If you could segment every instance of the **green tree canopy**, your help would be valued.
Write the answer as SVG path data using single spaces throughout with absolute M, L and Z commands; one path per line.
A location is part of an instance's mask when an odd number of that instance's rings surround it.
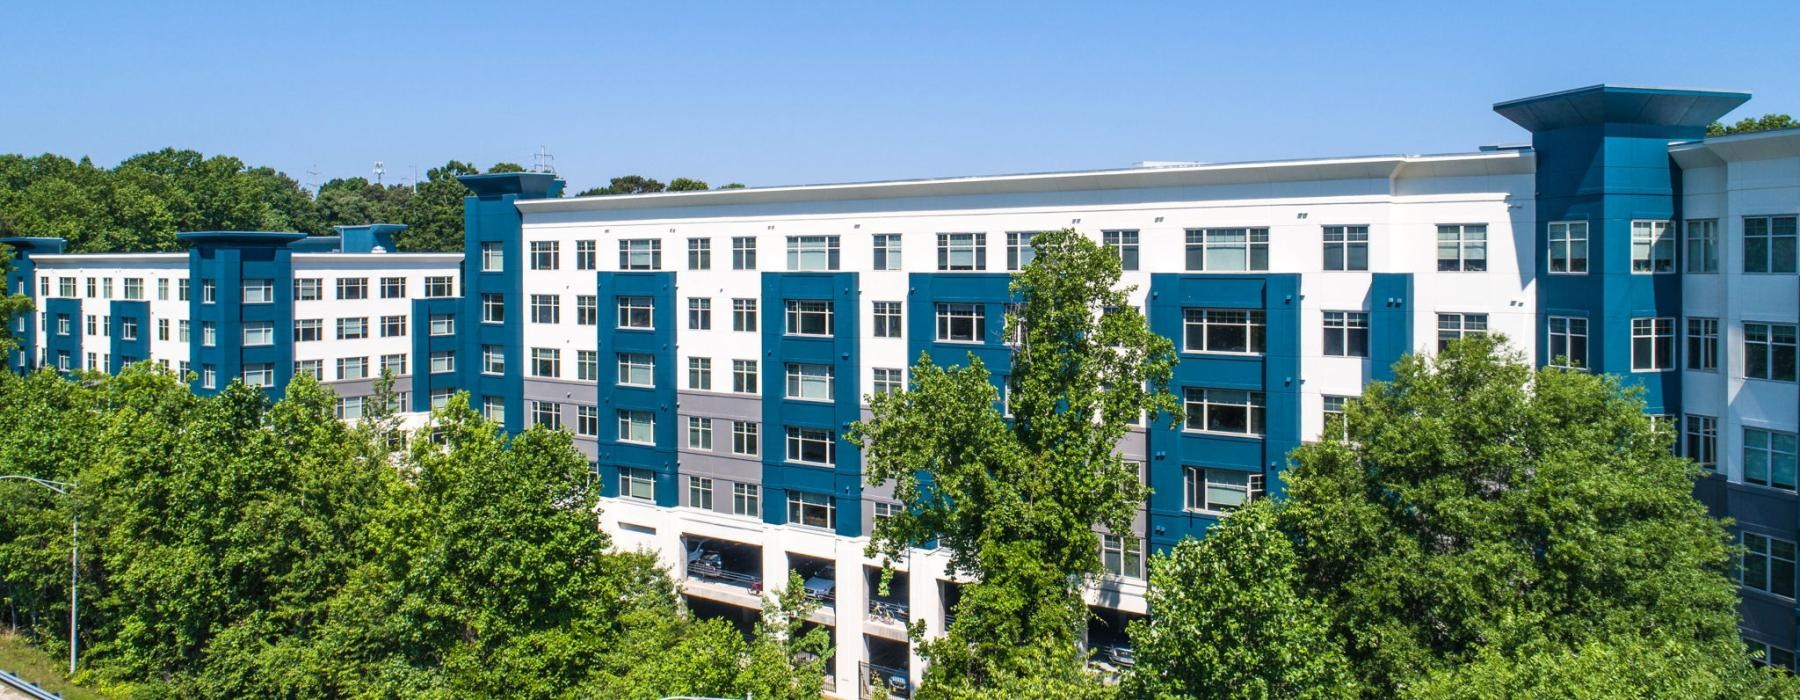
M 1711 137 L 1800 127 L 1800 122 L 1786 114 L 1769 113 L 1758 117 L 1746 117 L 1730 125 L 1719 122 L 1714 122 L 1707 127 L 1707 136 Z

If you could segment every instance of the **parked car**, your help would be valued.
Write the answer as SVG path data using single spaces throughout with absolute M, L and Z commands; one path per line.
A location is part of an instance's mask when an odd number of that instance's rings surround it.
M 707 548 L 705 540 L 694 540 L 688 546 L 686 560 L 687 576 L 716 576 L 723 571 L 722 558 L 719 552 Z
M 835 567 L 829 564 L 804 580 L 804 589 L 807 595 L 822 600 L 829 601 L 833 599 L 835 591 Z

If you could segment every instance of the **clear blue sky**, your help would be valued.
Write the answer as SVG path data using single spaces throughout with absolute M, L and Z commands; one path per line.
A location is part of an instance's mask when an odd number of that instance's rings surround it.
M 1181 3 L 664 3 L 444 2 L 407 6 L 384 2 L 87 3 L 23 0 L 0 7 L 0 152 L 55 152 L 111 165 L 131 154 L 170 145 L 228 154 L 285 171 L 304 182 L 369 173 L 373 161 L 386 161 L 390 181 L 456 157 L 486 167 L 501 159 L 529 165 L 532 152 L 546 144 L 574 189 L 626 173 L 764 185 L 1112 167 L 1143 160 L 1231 161 L 1343 155 L 1445 152 L 1526 140 L 1526 134 L 1490 111 L 1496 101 L 1601 82 L 1751 90 L 1757 96 L 1735 115 L 1800 111 L 1800 2 L 1556 2 L 1418 3 L 1377 8 L 1368 3 L 1185 2 Z

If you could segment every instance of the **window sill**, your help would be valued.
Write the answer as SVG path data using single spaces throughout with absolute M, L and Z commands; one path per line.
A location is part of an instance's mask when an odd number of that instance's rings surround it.
M 836 464 L 821 463 L 798 460 L 789 459 L 784 461 L 787 464 L 804 467 L 826 469 L 834 469 Z
M 1795 379 L 1782 379 L 1744 376 L 1740 378 L 1747 382 L 1758 382 L 1782 384 L 1794 384 L 1798 381 Z
M 648 446 L 655 447 L 655 442 L 647 442 L 632 440 L 619 439 L 616 442 L 620 444 L 633 445 Z
M 1548 271 L 1546 274 L 1560 276 L 1588 276 L 1590 272 L 1582 271 L 1577 272 L 1573 271 Z
M 1267 352 L 1240 352 L 1222 351 L 1188 350 L 1184 349 L 1180 354 L 1184 356 L 1208 356 L 1242 358 L 1246 358 L 1267 357 Z
M 1236 438 L 1252 440 L 1260 440 L 1264 438 L 1266 434 L 1242 433 L 1203 430 L 1190 428 L 1183 428 L 1181 432 L 1185 434 L 1224 437 Z
M 988 344 L 984 341 L 980 340 L 964 340 L 938 339 L 933 342 L 945 344 L 964 345 L 978 346 Z

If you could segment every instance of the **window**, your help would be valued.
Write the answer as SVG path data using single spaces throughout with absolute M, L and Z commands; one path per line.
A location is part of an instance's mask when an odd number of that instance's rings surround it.
M 599 351 L 587 350 L 576 350 L 577 364 L 577 379 L 581 381 L 598 381 L 599 377 L 598 364 Z
M 1746 378 L 1780 381 L 1796 381 L 1796 326 L 1792 324 L 1777 324 L 1754 322 L 1745 322 L 1744 327 L 1744 369 Z
M 354 317 L 336 319 L 336 338 L 342 340 L 368 338 L 367 317 Z
M 504 243 L 497 241 L 487 241 L 480 244 L 481 266 L 481 272 L 504 272 Z
M 873 368 L 873 394 L 878 395 L 898 392 L 903 390 L 904 385 L 903 370 L 898 368 Z
M 406 367 L 406 354 L 402 353 L 382 355 L 380 360 L 382 372 L 390 374 L 397 377 L 408 374 Z
M 1267 228 L 1224 228 L 1220 229 L 1191 229 L 1186 231 L 1186 268 L 1192 271 L 1268 271 L 1269 237 Z
M 1745 643 L 1752 651 L 1759 654 L 1758 658 L 1753 659 L 1752 663 L 1758 667 L 1767 666 L 1772 666 L 1789 670 L 1790 672 L 1796 670 L 1796 656 L 1794 651 L 1752 639 L 1746 639 Z
M 617 298 L 617 327 L 629 329 L 652 329 L 654 305 L 651 297 L 635 296 L 623 296 Z
M 561 355 L 559 348 L 531 348 L 531 360 L 532 376 L 546 378 L 560 378 Z
M 138 320 L 134 318 L 121 318 L 120 336 L 121 340 L 130 341 L 135 341 L 138 337 Z M 273 344 L 273 335 L 272 322 L 264 322 L 270 324 L 270 339 L 268 344 Z M 22 316 L 20 321 L 23 322 Z
M 579 326 L 598 326 L 598 314 L 597 295 L 576 295 L 576 321 Z
M 217 338 L 216 327 L 214 323 L 209 321 L 202 321 L 201 328 L 202 346 L 207 347 L 213 347 L 217 345 Z M 93 316 L 90 316 L 90 322 Z
M 1796 489 L 1795 473 L 1796 461 L 1796 435 L 1791 433 L 1752 428 L 1745 428 L 1743 434 L 1744 438 L 1743 477 L 1745 482 L 1792 491 Z
M 482 293 L 481 298 L 483 323 L 501 324 L 505 322 L 506 313 L 504 295 L 500 293 Z
M 245 321 L 242 327 L 242 342 L 244 346 L 268 346 L 274 344 L 274 321 Z
M 1329 356 L 1352 357 L 1368 357 L 1369 349 L 1369 321 L 1367 312 L 1339 311 L 1325 311 L 1324 316 L 1324 355 Z
M 380 291 L 382 299 L 400 299 L 407 297 L 407 279 L 403 277 L 382 277 L 380 281 Z
M 688 388 L 692 390 L 710 391 L 712 374 L 711 358 L 690 357 L 688 361 Z
M 1345 408 L 1352 397 L 1328 395 L 1323 395 L 1322 400 L 1323 428 L 1322 437 L 1334 437 L 1338 439 L 1347 441 L 1349 437 L 1349 427 L 1346 421 Z M 1333 421 L 1338 421 L 1335 427 L 1335 436 L 1333 432 Z
M 1706 219 L 1686 221 L 1686 272 L 1694 274 L 1718 273 L 1718 247 L 1717 220 Z
M 874 522 L 878 524 L 883 521 L 896 516 L 902 512 L 903 508 L 900 504 L 888 502 L 876 502 L 872 504 L 872 518 Z
M 1463 271 L 1468 272 L 1483 271 L 1487 270 L 1487 228 L 1485 224 L 1472 225 L 1437 225 L 1437 271 Z
M 816 300 L 786 300 L 786 335 L 829 336 L 833 334 L 834 314 L 831 302 Z
M 873 271 L 902 270 L 902 263 L 901 234 L 874 234 L 873 239 Z
M 488 396 L 483 399 L 482 413 L 485 419 L 494 422 L 504 424 L 506 415 L 505 412 L 505 405 L 504 400 L 500 397 Z
M 1262 310 L 1184 308 L 1184 350 L 1188 352 L 1215 353 L 1263 353 L 1266 347 L 1266 331 L 1265 314 Z
M 123 299 L 128 300 L 142 300 L 144 297 L 142 278 L 124 278 L 123 283 Z
M 1717 319 L 1707 318 L 1689 318 L 1687 322 L 1687 367 L 1692 370 L 1709 371 L 1716 371 L 1718 358 L 1719 324 Z
M 558 241 L 532 241 L 530 245 L 530 269 L 535 270 L 557 270 L 560 266 L 560 249 Z
M 753 422 L 739 421 L 733 421 L 733 432 L 732 453 L 738 455 L 753 456 L 759 454 L 759 424 Z
M 381 316 L 381 337 L 402 337 L 407 335 L 407 317 L 403 315 Z
M 446 336 L 453 335 L 455 331 L 455 317 L 451 314 L 431 314 L 429 317 L 429 334 L 433 336 Z
M 713 510 L 713 479 L 704 477 L 688 476 L 689 490 L 689 506 L 697 509 L 708 510 Z
M 92 313 L 85 316 L 86 322 L 86 329 L 85 334 L 91 336 L 99 334 L 98 325 L 98 317 Z
M 158 341 L 166 341 L 170 340 L 170 320 L 165 318 L 157 319 Z
M 937 269 L 941 271 L 952 270 L 986 270 L 985 234 L 977 233 L 939 233 L 937 237 Z
M 687 242 L 688 255 L 687 266 L 689 270 L 711 270 L 711 238 L 689 238 Z
M 1184 390 L 1187 430 L 1258 436 L 1263 434 L 1265 423 L 1264 393 L 1241 390 L 1198 388 L 1191 387 Z
M 757 268 L 757 246 L 755 237 L 732 237 L 732 269 L 737 270 L 753 270 Z
M 57 314 L 57 321 L 58 335 L 65 336 L 70 335 L 71 331 L 71 320 L 68 314 Z M 185 337 L 182 342 L 186 342 Z M 187 322 L 183 321 L 184 325 Z
M 1548 364 L 1553 367 L 1572 368 L 1587 367 L 1588 320 L 1584 317 L 1550 316 L 1548 320 L 1549 360 Z
M 482 372 L 491 375 L 504 375 L 506 366 L 504 351 L 500 346 L 492 345 L 483 345 L 482 350 Z
M 786 397 L 792 399 L 819 401 L 833 401 L 834 383 L 834 369 L 831 365 L 790 363 L 786 367 Z
M 532 323 L 543 324 L 555 324 L 560 322 L 560 296 L 552 294 L 532 294 L 530 298 L 530 317 Z
M 208 364 L 203 364 L 201 374 L 201 383 L 203 388 L 209 389 L 213 389 L 217 387 L 217 371 L 214 365 Z M 93 353 L 89 353 L 89 363 L 91 369 L 93 364 Z
M 1110 534 L 1101 534 L 1101 543 L 1103 567 L 1107 574 L 1130 578 L 1143 578 L 1143 557 L 1141 540 L 1135 537 L 1122 537 Z
M 561 429 L 561 405 L 553 402 L 537 400 L 531 400 L 530 405 L 530 426 L 542 426 L 551 430 Z
M 985 316 L 982 305 L 973 303 L 937 303 L 936 308 L 936 339 L 940 342 L 983 342 L 985 338 Z
M 788 269 L 792 271 L 826 271 L 839 269 L 839 238 L 835 236 L 789 236 L 787 240 L 787 257 Z
M 449 276 L 427 276 L 425 280 L 425 297 L 430 298 L 444 298 L 454 296 L 455 292 L 453 278 Z
M 104 298 L 108 299 L 112 299 L 114 295 L 113 282 L 113 278 L 107 277 L 102 280 L 104 287 Z
M 1447 349 L 1450 343 L 1460 338 L 1483 334 L 1488 330 L 1488 314 L 1456 313 L 1438 313 L 1437 317 L 1438 335 L 1438 350 L 1441 352 Z
M 1365 225 L 1351 225 L 1347 226 L 1323 226 L 1323 251 L 1324 269 L 1328 271 L 1368 271 L 1369 227 Z
M 1632 228 L 1632 272 L 1639 274 L 1658 274 L 1675 272 L 1675 238 L 1669 231 L 1669 221 L 1634 220 L 1631 224 Z
M 1671 369 L 1673 365 L 1673 336 L 1674 320 L 1670 318 L 1632 318 L 1631 322 L 1632 338 L 1632 371 L 1658 371 Z
M 757 321 L 757 310 L 758 304 L 756 299 L 740 298 L 734 298 L 732 302 L 733 312 L 733 331 L 755 332 L 758 326 Z
M 687 426 L 687 447 L 692 450 L 711 451 L 713 447 L 712 442 L 712 419 L 708 418 L 690 416 L 686 418 Z
M 1263 492 L 1263 475 L 1233 470 L 1186 467 L 1184 471 L 1184 508 L 1190 511 L 1222 513 L 1234 511 L 1261 497 Z
M 1796 216 L 1760 216 L 1744 218 L 1744 273 L 1794 273 L 1796 269 Z
M 88 277 L 86 284 L 86 298 L 96 298 L 99 296 L 98 285 L 98 279 L 94 277 Z
M 617 383 L 621 385 L 647 387 L 653 387 L 655 382 L 654 377 L 654 356 L 644 353 L 617 353 Z
M 337 380 L 357 380 L 369 378 L 367 357 L 338 358 L 336 362 Z
M 336 282 L 337 290 L 337 300 L 359 300 L 367 298 L 367 278 L 338 278 Z
M 597 245 L 595 240 L 578 240 L 576 244 L 576 270 L 589 271 L 597 269 Z
M 620 497 L 649 501 L 655 501 L 654 474 L 651 470 L 638 468 L 620 467 Z
M 830 430 L 789 426 L 786 430 L 786 460 L 792 462 L 828 465 L 835 465 L 835 436 Z
M 1014 271 L 1021 269 L 1035 259 L 1035 249 L 1032 245 L 1032 240 L 1037 232 L 1010 232 L 1006 234 L 1007 240 L 1007 270 Z M 943 233 L 939 235 L 940 257 L 939 270 L 943 269 Z
M 711 330 L 711 298 L 688 298 L 688 328 L 692 330 Z
M 654 414 L 648 410 L 618 410 L 619 429 L 617 438 L 623 442 L 647 444 L 654 444 Z
M 873 327 L 873 336 L 879 338 L 902 338 L 901 311 L 903 302 L 889 302 L 877 301 L 872 304 L 874 322 Z
M 1717 437 L 1717 417 L 1694 414 L 1687 414 L 1684 423 L 1684 454 L 1703 468 L 1712 471 L 1717 469 L 1716 453 Z
M 599 427 L 599 415 L 597 407 L 581 405 L 576 407 L 577 419 L 575 429 L 575 435 L 586 437 L 594 437 L 598 435 Z
M 809 527 L 828 529 L 835 529 L 835 505 L 830 496 L 793 491 L 788 491 L 788 523 Z
M 169 278 L 159 278 L 156 280 L 157 294 L 157 300 L 161 301 L 165 301 L 169 299 Z M 41 291 L 41 296 L 49 296 L 49 291 L 48 284 L 49 278 L 45 276 L 43 287 Z
M 1796 568 L 1796 546 L 1794 542 L 1751 532 L 1743 532 L 1743 542 L 1746 550 L 1742 570 L 1743 583 L 1745 587 L 1788 598 L 1795 598 Z
M 760 502 L 760 486 L 755 484 L 733 484 L 733 514 L 743 516 L 759 517 L 761 513 Z
M 59 277 L 59 296 L 63 297 L 72 298 L 77 297 L 77 278 L 73 277 Z
M 661 242 L 657 239 L 628 239 L 619 241 L 619 269 L 624 270 L 661 270 Z
M 177 341 L 184 343 L 190 342 L 191 328 L 190 320 L 180 318 L 177 322 Z
M 1584 221 L 1550 222 L 1548 226 L 1549 250 L 1549 273 L 1584 274 L 1588 272 L 1588 222 Z
M 213 280 L 207 279 L 202 281 L 202 303 L 211 304 L 216 302 L 216 284 Z
M 339 397 L 336 406 L 337 419 L 348 421 L 360 419 L 363 414 L 365 397 L 358 396 L 356 397 Z
M 295 365 L 294 374 L 296 377 L 301 376 L 311 376 L 314 380 L 323 381 L 324 377 L 322 360 L 316 359 L 308 360 L 296 360 Z
M 455 371 L 455 351 L 432 351 L 429 355 L 429 373 L 451 373 Z
M 1103 244 L 1117 256 L 1123 271 L 1134 271 L 1140 269 L 1139 231 L 1134 230 L 1102 231 Z
M 322 280 L 318 278 L 298 278 L 294 280 L 295 301 L 314 301 L 322 299 Z
M 758 369 L 756 360 L 733 360 L 733 392 L 756 394 L 758 390 Z

